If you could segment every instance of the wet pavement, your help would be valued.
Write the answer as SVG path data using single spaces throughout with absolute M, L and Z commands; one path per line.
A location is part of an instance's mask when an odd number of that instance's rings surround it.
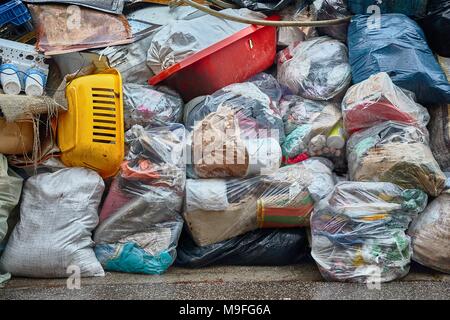
M 106 277 L 100 278 L 82 278 L 80 289 L 67 289 L 67 279 L 26 279 L 20 278 L 12 279 L 0 292 L 0 299 L 87 299 L 91 300 L 112 299 L 270 299 L 426 299 L 450 299 L 450 276 L 414 264 L 409 275 L 399 281 L 383 284 L 378 288 L 369 288 L 365 285 L 345 283 L 332 283 L 323 281 L 314 263 L 309 262 L 298 266 L 276 267 L 214 267 L 194 270 L 179 268 L 171 268 L 166 274 L 159 276 L 135 275 L 115 273 L 107 273 Z

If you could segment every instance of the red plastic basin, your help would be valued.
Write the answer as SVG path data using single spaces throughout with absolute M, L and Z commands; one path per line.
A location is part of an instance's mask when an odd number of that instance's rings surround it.
M 242 82 L 270 67 L 275 62 L 276 52 L 276 27 L 271 27 L 250 25 L 250 26 L 215 44 L 198 52 L 149 79 L 149 85 L 163 84 L 177 90 L 186 102 L 198 96 L 211 94 L 220 89 L 230 84 Z M 271 16 L 267 20 L 279 20 L 279 16 Z

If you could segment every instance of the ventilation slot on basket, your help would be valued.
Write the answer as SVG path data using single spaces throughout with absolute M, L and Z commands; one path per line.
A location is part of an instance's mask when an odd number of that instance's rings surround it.
M 116 105 L 117 102 L 115 93 L 113 89 L 101 88 L 92 88 L 93 116 L 93 136 L 92 140 L 94 143 L 109 144 L 116 144 Z

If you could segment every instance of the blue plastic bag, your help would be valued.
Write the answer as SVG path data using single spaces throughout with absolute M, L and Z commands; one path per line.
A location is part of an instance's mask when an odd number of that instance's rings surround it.
M 353 18 L 349 28 L 348 41 L 353 78 L 353 83 L 359 83 L 380 72 L 387 72 L 395 84 L 416 94 L 418 101 L 423 104 L 434 103 L 450 103 L 450 85 L 444 73 L 435 58 L 426 41 L 425 35 L 418 24 L 403 14 L 383 14 L 381 18 L 380 28 L 370 24 L 373 18 L 367 15 L 358 15 Z

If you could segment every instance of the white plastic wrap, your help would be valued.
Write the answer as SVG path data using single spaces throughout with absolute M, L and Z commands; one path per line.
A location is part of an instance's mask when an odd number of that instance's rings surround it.
M 381 181 L 394 183 L 405 188 L 420 189 L 432 196 L 438 196 L 444 189 L 446 178 L 433 156 L 429 147 L 429 139 L 427 130 L 413 126 L 392 121 L 382 123 L 366 130 L 353 134 L 347 142 L 347 156 L 350 179 L 354 181 Z
M 330 100 L 334 98 L 338 99 L 342 97 L 351 82 L 351 69 L 348 60 L 348 51 L 346 46 L 341 42 L 325 36 L 302 42 L 295 47 L 291 46 L 280 52 L 278 59 L 278 73 L 277 77 L 280 84 L 286 87 L 294 94 L 299 95 L 305 98 L 315 100 Z
M 340 182 L 335 187 L 331 194 L 317 205 L 311 219 L 312 247 L 312 255 L 325 279 L 331 281 L 341 281 L 371 283 L 377 283 L 391 281 L 405 276 L 409 270 L 410 259 L 412 255 L 410 239 L 405 232 L 411 220 L 424 209 L 427 203 L 427 195 L 422 191 L 415 189 L 406 190 L 390 183 L 362 182 Z
M 425 128 L 430 119 L 427 109 L 415 102 L 413 93 L 406 90 L 402 89 L 394 84 L 387 73 L 381 72 L 360 83 L 353 85 L 347 92 L 342 103 L 342 110 L 346 131 L 350 134 L 360 130 L 369 128 L 377 124 L 390 120 Z
M 332 189 L 334 185 L 331 162 L 321 158 L 315 158 L 297 164 L 280 168 L 274 174 L 245 179 L 231 179 L 225 180 L 213 179 L 187 180 L 185 209 L 184 217 L 193 239 L 199 246 L 203 246 L 223 241 L 259 228 L 294 228 L 309 225 L 309 219 L 315 203 L 326 196 Z

